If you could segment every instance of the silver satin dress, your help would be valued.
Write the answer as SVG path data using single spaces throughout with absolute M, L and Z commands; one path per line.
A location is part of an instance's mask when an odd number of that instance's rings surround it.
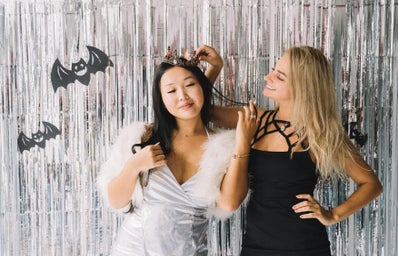
M 196 179 L 196 174 L 180 186 L 171 171 L 167 166 L 163 166 L 152 171 L 147 185 L 144 189 L 144 199 L 143 203 L 139 208 L 135 208 L 133 214 L 127 214 L 123 224 L 119 229 L 117 238 L 113 247 L 112 255 L 117 256 L 121 255 L 154 256 L 191 256 L 189 255 L 202 256 L 207 255 L 207 235 L 208 221 L 206 212 L 208 206 L 203 203 L 199 198 L 194 197 L 192 189 Z

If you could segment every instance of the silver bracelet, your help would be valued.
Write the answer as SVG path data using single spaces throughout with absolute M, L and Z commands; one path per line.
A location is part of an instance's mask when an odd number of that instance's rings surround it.
M 249 155 L 251 154 L 241 154 L 243 155 L 239 154 L 233 154 L 232 157 L 233 159 L 244 158 L 251 156 Z

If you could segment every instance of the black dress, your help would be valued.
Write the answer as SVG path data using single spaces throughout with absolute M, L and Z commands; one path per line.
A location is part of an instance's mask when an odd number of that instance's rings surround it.
M 293 146 L 290 142 L 289 135 L 284 134 L 280 127 L 281 120 L 274 120 L 276 112 L 271 112 L 266 122 L 266 126 L 273 123 L 277 131 L 284 135 L 289 146 L 289 152 L 271 152 L 251 149 L 249 164 L 249 171 L 251 178 L 251 187 L 252 191 L 246 212 L 246 227 L 244 235 L 241 256 L 283 256 L 291 255 L 298 256 L 330 256 L 330 245 L 325 226 L 316 219 L 301 219 L 298 214 L 293 211 L 292 206 L 300 201 L 296 198 L 296 194 L 313 194 L 317 180 L 316 167 L 312 160 L 308 151 L 295 152 L 291 158 L 290 151 Z M 255 137 L 259 139 L 258 132 Z M 267 131 L 263 136 L 271 132 Z

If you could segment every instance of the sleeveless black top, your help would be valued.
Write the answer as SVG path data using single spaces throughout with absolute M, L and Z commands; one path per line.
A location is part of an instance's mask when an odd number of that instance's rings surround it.
M 278 256 L 287 255 L 302 256 L 330 256 L 330 245 L 325 226 L 316 219 L 300 219 L 299 214 L 295 213 L 292 206 L 300 201 L 296 198 L 296 194 L 313 194 L 318 177 L 316 173 L 316 167 L 312 160 L 308 151 L 295 152 L 291 158 L 290 152 L 295 143 L 290 143 L 289 136 L 284 133 L 284 127 L 279 124 L 285 122 L 287 127 L 289 122 L 274 119 L 276 112 L 271 112 L 263 127 L 256 132 L 254 143 L 258 141 L 259 130 L 267 131 L 267 126 L 272 124 L 276 127 L 275 131 L 264 132 L 260 138 L 272 132 L 280 132 L 285 138 L 289 147 L 288 152 L 273 152 L 256 150 L 252 148 L 249 163 L 249 174 L 251 178 L 250 186 L 252 191 L 246 211 L 246 227 L 244 235 L 241 256 L 263 256 L 267 255 Z M 261 118 L 265 116 L 266 112 Z

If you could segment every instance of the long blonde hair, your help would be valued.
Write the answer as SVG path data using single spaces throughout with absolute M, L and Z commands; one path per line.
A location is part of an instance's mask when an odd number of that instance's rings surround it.
M 322 178 L 333 177 L 340 176 L 342 179 L 347 177 L 344 170 L 344 165 L 347 159 L 355 159 L 358 153 L 355 147 L 351 142 L 344 129 L 337 111 L 332 71 L 329 62 L 320 50 L 308 46 L 290 47 L 286 52 L 288 55 L 290 63 L 290 69 L 289 78 L 292 91 L 293 102 L 291 112 L 291 122 L 293 127 L 302 135 L 299 142 L 303 141 L 308 144 L 309 149 L 316 162 L 317 168 Z

